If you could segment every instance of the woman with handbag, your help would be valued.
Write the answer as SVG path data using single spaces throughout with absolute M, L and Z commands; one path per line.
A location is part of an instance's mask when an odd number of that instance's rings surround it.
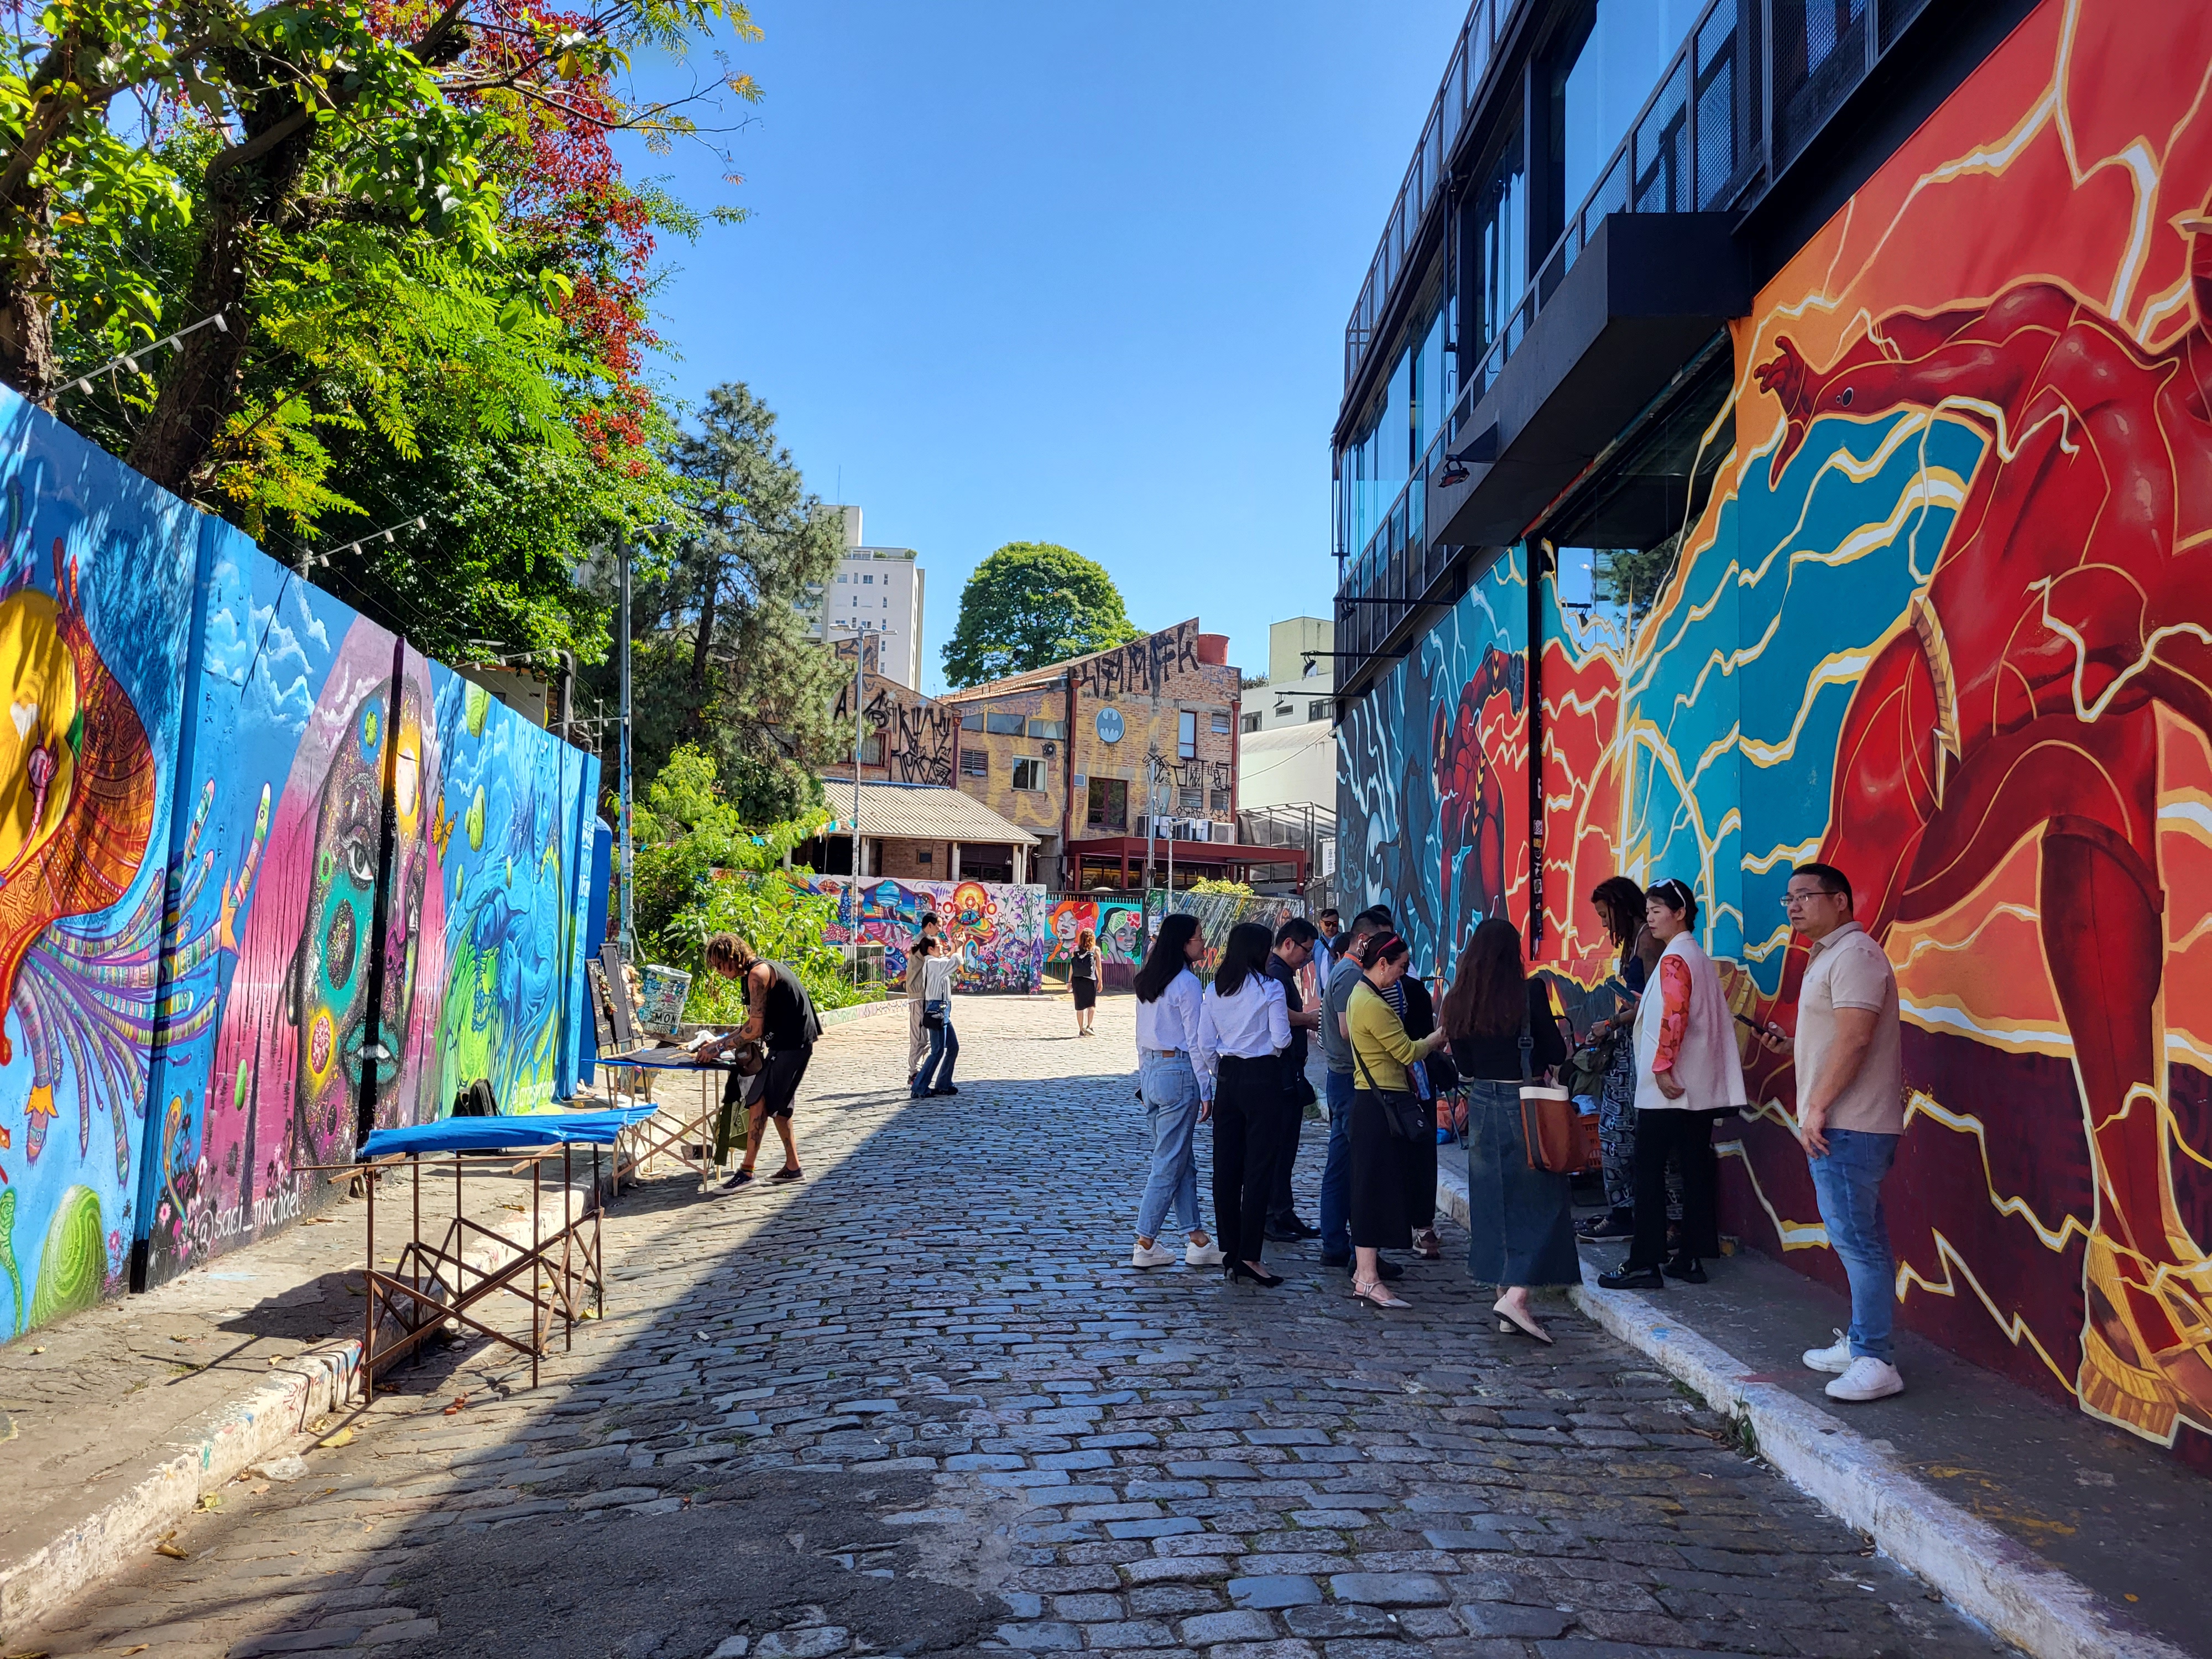
M 1412 1249 L 1418 1257 L 1431 1261 L 1442 1260 L 1442 1247 L 1435 1229 L 1437 1172 L 1435 1153 L 1407 1159 L 1407 1218 L 1413 1231 Z M 1457 1073 L 1447 1050 L 1439 1050 L 1408 1068 L 1409 1079 L 1425 1109 L 1428 1125 L 1424 1145 L 1433 1149 L 1439 1142 L 1440 1105 L 1445 1095 L 1458 1086 Z M 1401 1020 L 1409 1037 L 1426 1038 L 1437 1027 L 1433 1000 L 1421 976 L 1409 970 L 1399 982 L 1406 1000 Z
M 1224 1278 L 1273 1288 L 1284 1282 L 1262 1265 L 1265 1226 L 1276 1167 L 1285 1138 L 1280 1055 L 1291 1042 L 1285 990 L 1267 971 L 1273 934 L 1263 925 L 1244 921 L 1231 927 L 1212 982 L 1202 994 L 1194 1059 L 1201 1098 L 1210 1101 L 1213 1133 L 1213 1183 L 1217 1222 L 1225 1255 Z
M 1657 1290 L 1670 1278 L 1692 1284 L 1706 1282 L 1700 1260 L 1717 1257 L 1717 1164 L 1710 1139 L 1714 1118 L 1747 1101 L 1733 1016 L 1713 963 L 1692 935 L 1698 905 L 1686 883 L 1669 879 L 1648 890 L 1646 915 L 1649 927 L 1662 944 L 1656 995 L 1646 992 L 1633 1029 L 1638 1076 L 1634 1231 L 1629 1255 L 1617 1271 L 1598 1277 L 1602 1288 Z M 1666 1168 L 1670 1154 L 1679 1158 L 1683 1181 L 1683 1207 L 1679 1249 L 1665 1260 L 1667 1223 Z
M 915 942 L 909 959 L 908 979 L 918 979 L 921 1006 L 921 1024 L 930 1046 L 909 1087 L 910 1098 L 958 1093 L 951 1079 L 960 1048 L 949 1008 L 957 964 L 948 956 L 939 952 L 937 940 L 926 937 Z
M 1533 1147 L 1523 1111 L 1523 1090 L 1565 1060 L 1567 1052 L 1547 981 L 1526 975 L 1518 929 L 1495 916 L 1478 924 L 1464 949 L 1443 1006 L 1443 1024 L 1468 1102 L 1469 1271 L 1473 1279 L 1501 1287 L 1494 1309 L 1502 1334 L 1516 1332 L 1547 1345 L 1553 1340 L 1528 1308 L 1531 1287 L 1571 1285 L 1580 1282 L 1580 1265 L 1573 1237 L 1570 1176 L 1539 1165 L 1545 1148 Z
M 1370 944 L 1362 981 L 1353 988 L 1345 1012 L 1353 1060 L 1355 1089 L 1350 1117 L 1350 1236 L 1354 1253 L 1354 1296 L 1381 1309 L 1398 1309 L 1411 1305 L 1388 1289 L 1380 1274 L 1379 1251 L 1405 1247 L 1411 1224 L 1408 1199 L 1414 1159 L 1425 1157 L 1433 1164 L 1435 1148 L 1433 1121 L 1413 1089 L 1407 1070 L 1443 1045 L 1441 1030 L 1418 1040 L 1410 1036 L 1388 997 L 1407 972 L 1410 951 L 1403 939 L 1390 933 Z
M 1134 980 L 1136 1039 L 1150 1151 L 1150 1173 L 1140 1202 L 1131 1266 L 1141 1269 L 1171 1265 L 1177 1255 L 1157 1237 L 1172 1208 L 1183 1224 L 1187 1242 L 1182 1258 L 1192 1267 L 1219 1266 L 1224 1255 L 1203 1229 L 1194 1152 L 1196 1125 L 1209 1114 L 1200 1093 L 1192 1051 L 1199 1026 L 1202 988 L 1190 964 L 1202 958 L 1207 948 L 1195 916 L 1178 913 L 1164 917 Z
M 1070 986 L 1079 1037 L 1092 1035 L 1098 975 L 1098 956 L 1094 929 L 1085 927 L 1079 930 L 1070 959 Z
M 1633 1231 L 1633 1178 L 1638 1078 L 1632 1030 L 1638 1002 L 1662 949 L 1646 922 L 1644 890 L 1628 876 L 1614 875 L 1598 884 L 1589 896 L 1616 951 L 1616 995 L 1620 1006 L 1613 1015 L 1594 1025 L 1585 1039 L 1591 1048 L 1604 1047 L 1598 1085 L 1602 1181 L 1608 1212 L 1580 1228 L 1581 1237 L 1595 1240 L 1631 1237 Z

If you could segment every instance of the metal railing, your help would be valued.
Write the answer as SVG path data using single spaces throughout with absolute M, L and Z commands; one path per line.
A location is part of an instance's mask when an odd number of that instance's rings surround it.
M 1397 605 L 1415 604 L 1447 570 L 1456 550 L 1432 544 L 1425 521 L 1428 480 L 1465 438 L 1471 416 L 1607 214 L 1725 211 L 1792 161 L 1925 6 L 1928 0 L 1712 0 L 1661 76 L 1655 90 L 1516 303 L 1493 323 L 1487 347 L 1464 375 L 1449 412 L 1397 497 L 1359 551 L 1343 564 L 1336 629 L 1347 678 L 1403 616 Z M 1358 331 L 1372 327 L 1388 307 L 1393 234 L 1387 234 L 1347 333 L 1347 380 L 1371 340 Z M 1488 24 L 1488 3 L 1477 3 L 1462 39 L 1445 89 L 1460 76 L 1479 21 Z M 1395 228 L 1416 196 L 1409 188 L 1423 179 L 1425 148 L 1392 214 Z M 1771 63 L 1772 102 L 1762 99 L 1763 65 Z M 1762 58 L 1762 42 L 1772 40 L 1773 58 Z M 1510 16 L 1516 0 L 1494 0 Z
M 1441 204 L 1445 172 L 1467 116 L 1484 102 L 1495 63 L 1495 45 L 1534 0 L 1474 0 L 1393 208 L 1346 331 L 1346 383 L 1353 382 L 1412 250 L 1418 246 L 1429 215 Z

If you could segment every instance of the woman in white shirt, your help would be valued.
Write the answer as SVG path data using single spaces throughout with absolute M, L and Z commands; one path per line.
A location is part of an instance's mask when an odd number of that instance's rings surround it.
M 951 1080 L 959 1047 L 950 1005 L 957 965 L 949 954 L 942 952 L 938 941 L 926 938 L 916 942 L 908 970 L 910 982 L 918 981 L 918 994 L 922 1000 L 921 1023 L 930 1047 L 909 1087 L 913 1099 L 929 1095 L 955 1095 L 959 1091 Z
M 1213 1180 L 1216 1212 L 1227 1254 L 1224 1276 L 1273 1288 L 1284 1281 L 1261 1266 L 1265 1225 L 1275 1170 L 1288 1127 L 1279 1055 L 1289 1044 L 1291 1034 L 1284 989 L 1266 971 L 1273 935 L 1261 924 L 1246 922 L 1232 927 L 1212 981 L 1202 995 L 1196 1045 L 1196 1072 L 1201 1097 L 1210 1102 L 1213 1129 Z
M 1638 1074 L 1633 1237 L 1629 1255 L 1618 1271 L 1599 1276 L 1604 1288 L 1661 1289 L 1668 1279 L 1695 1284 L 1706 1282 L 1700 1259 L 1717 1256 L 1717 1164 L 1710 1138 L 1716 1117 L 1747 1101 L 1735 1023 L 1715 966 L 1693 937 L 1698 903 L 1687 884 L 1670 878 L 1647 890 L 1646 917 L 1650 932 L 1664 947 L 1639 1006 L 1633 1031 Z M 1666 1237 L 1666 1167 L 1671 1153 L 1682 1171 L 1683 1207 L 1680 1244 L 1674 1258 L 1663 1261 Z
M 1164 918 L 1144 963 L 1135 975 L 1137 1038 L 1141 1086 L 1151 1146 L 1151 1173 L 1140 1202 L 1132 1266 L 1141 1269 L 1172 1264 L 1176 1251 L 1158 1244 L 1158 1232 L 1172 1207 L 1188 1233 L 1185 1261 L 1194 1267 L 1218 1266 L 1224 1258 L 1202 1226 L 1193 1146 L 1196 1125 L 1205 1116 L 1192 1053 L 1200 1025 L 1201 985 L 1188 964 L 1202 957 L 1206 948 L 1195 917 L 1176 914 Z

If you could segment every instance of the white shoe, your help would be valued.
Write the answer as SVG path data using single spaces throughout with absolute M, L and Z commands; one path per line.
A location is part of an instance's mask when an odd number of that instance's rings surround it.
M 1222 1251 L 1216 1243 L 1210 1242 L 1204 1244 L 1194 1243 L 1188 1244 L 1184 1255 L 1184 1260 L 1188 1265 L 1196 1267 L 1207 1267 L 1222 1265 L 1224 1258 Z
M 1855 1358 L 1847 1370 L 1826 1385 L 1825 1391 L 1829 1397 L 1844 1401 L 1864 1402 L 1883 1398 L 1900 1393 L 1905 1386 L 1900 1374 L 1892 1364 L 1867 1356 Z
M 1145 1269 L 1173 1264 L 1176 1259 L 1176 1252 L 1171 1249 L 1156 1243 L 1150 1249 L 1139 1244 L 1133 1246 L 1130 1260 L 1132 1267 Z
M 1828 1347 L 1806 1350 L 1802 1356 L 1803 1365 L 1816 1371 L 1840 1375 L 1850 1370 L 1853 1358 L 1848 1337 L 1844 1331 L 1832 1328 L 1836 1340 Z

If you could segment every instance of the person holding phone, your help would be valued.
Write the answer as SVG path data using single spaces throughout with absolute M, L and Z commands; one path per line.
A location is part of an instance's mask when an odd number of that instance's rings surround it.
M 1706 1282 L 1701 1260 L 1718 1256 L 1717 1167 L 1710 1140 L 1714 1117 L 1747 1100 L 1734 1024 L 1716 969 L 1692 934 L 1698 905 L 1687 884 L 1671 878 L 1647 890 L 1646 924 L 1662 945 L 1655 995 L 1648 988 L 1638 1006 L 1634 1030 L 1638 1075 L 1633 1237 L 1629 1255 L 1618 1270 L 1599 1276 L 1603 1289 L 1659 1290 L 1670 1279 L 1693 1285 Z M 1683 1210 L 1679 1248 L 1672 1259 L 1666 1258 L 1666 1166 L 1670 1153 L 1679 1157 L 1683 1179 Z
M 1881 1197 L 1881 1184 L 1893 1164 L 1905 1126 L 1899 1000 L 1894 972 L 1882 947 L 1854 920 L 1851 884 L 1839 869 L 1815 862 L 1794 868 L 1783 902 L 1793 931 L 1810 941 L 1793 1037 L 1771 1023 L 1759 1035 L 1771 1051 L 1792 1058 L 1797 1079 L 1798 1122 L 1828 1240 L 1845 1268 L 1851 1297 L 1851 1325 L 1832 1346 L 1802 1354 L 1808 1369 L 1835 1374 L 1825 1392 L 1839 1401 L 1863 1402 L 1897 1395 L 1905 1386 L 1892 1355 L 1896 1273 Z

